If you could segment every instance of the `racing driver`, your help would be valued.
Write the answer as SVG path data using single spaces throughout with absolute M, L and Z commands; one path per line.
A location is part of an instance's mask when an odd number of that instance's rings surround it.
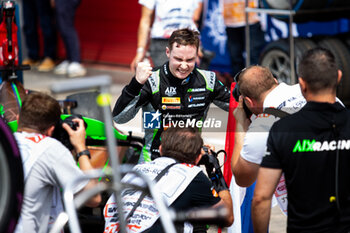
M 128 122 L 136 115 L 140 108 L 142 107 L 145 132 L 145 144 L 139 161 L 140 163 L 152 160 L 159 157 L 160 136 L 164 128 L 175 124 L 191 127 L 195 126 L 201 128 L 205 118 L 211 102 L 227 112 L 229 107 L 230 92 L 221 82 L 217 80 L 214 72 L 199 69 L 195 67 L 196 62 L 198 55 L 198 50 L 200 41 L 198 32 L 188 29 L 180 29 L 173 32 L 169 40 L 166 50 L 166 54 L 169 60 L 161 66 L 153 69 L 149 63 L 142 62 L 138 64 L 135 77 L 131 81 L 123 90 L 113 109 L 113 118 L 116 123 L 120 124 Z

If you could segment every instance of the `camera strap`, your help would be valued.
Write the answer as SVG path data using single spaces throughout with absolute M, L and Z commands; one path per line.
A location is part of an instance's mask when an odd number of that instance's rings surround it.
M 286 112 L 279 109 L 268 107 L 270 108 L 266 108 L 264 111 L 264 113 L 272 115 L 276 117 L 283 118 L 289 115 L 290 115 L 290 114 Z
M 135 211 L 147 194 L 145 191 L 143 191 L 140 196 L 138 200 L 136 202 L 132 209 L 127 216 L 126 219 L 127 220 L 132 216 Z M 170 164 L 166 167 L 155 177 L 154 181 L 157 182 L 161 179 L 171 167 L 177 164 L 177 162 Z

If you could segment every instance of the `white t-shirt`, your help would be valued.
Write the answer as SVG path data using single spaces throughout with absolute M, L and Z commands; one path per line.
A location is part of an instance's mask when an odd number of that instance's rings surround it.
M 189 28 L 193 30 L 198 30 L 192 18 L 195 10 L 198 8 L 198 4 L 203 0 L 139 0 L 139 4 L 140 4 L 152 10 L 155 10 L 155 15 L 154 20 L 151 31 L 151 38 L 155 38 L 168 39 L 174 30 L 185 28 Z
M 253 116 L 252 122 L 249 127 L 245 137 L 243 147 L 241 151 L 241 157 L 247 161 L 261 165 L 260 164 L 261 162 L 266 150 L 266 145 L 269 131 L 275 121 L 279 120 L 279 118 L 269 114 L 262 113 L 257 116 Z M 291 114 L 296 112 L 300 110 L 306 103 L 305 99 L 302 95 L 299 84 L 292 85 L 292 86 L 281 83 L 268 94 L 265 99 L 263 105 L 264 109 L 271 107 L 274 108 L 280 109 Z
M 55 219 L 63 209 L 61 194 L 60 189 L 65 188 L 68 183 L 75 177 L 83 175 L 83 173 L 78 167 L 72 155 L 64 145 L 55 139 L 43 135 L 23 132 L 14 134 L 19 147 L 24 168 L 25 182 L 25 188 L 21 213 L 21 221 L 17 226 L 15 233 L 47 233 L 49 230 L 49 224 L 54 222 Z M 74 193 L 79 192 L 89 181 L 81 183 L 75 187 Z

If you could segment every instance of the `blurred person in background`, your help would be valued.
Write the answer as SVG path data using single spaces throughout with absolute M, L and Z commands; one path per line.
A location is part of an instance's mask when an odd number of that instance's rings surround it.
M 194 30 L 198 30 L 198 22 L 200 19 L 203 5 L 202 0 L 139 0 L 139 2 L 142 6 L 141 18 L 140 20 L 137 37 L 137 49 L 136 54 L 130 66 L 133 72 L 134 70 L 135 72 L 137 64 L 147 58 L 147 51 L 149 51 L 153 66 L 156 67 L 160 66 L 167 61 L 165 50 L 168 44 L 168 40 L 173 31 L 183 28 L 188 28 Z
M 224 21 L 225 25 L 226 25 L 227 43 L 231 61 L 232 77 L 245 67 L 246 67 L 245 60 L 246 45 L 245 40 L 245 27 L 246 23 L 245 18 L 245 0 L 220 0 L 222 5 Z M 257 13 L 248 13 L 248 19 L 250 35 L 250 64 L 253 65 L 258 64 L 259 60 L 260 53 L 263 48 L 265 44 L 264 32 L 261 30 L 260 19 Z M 248 0 L 248 7 L 254 8 L 258 8 L 258 0 Z
M 38 71 L 47 72 L 53 70 L 55 66 L 56 53 L 57 47 L 57 36 L 55 20 L 54 10 L 51 5 L 49 0 L 22 0 L 23 27 L 23 31 L 25 36 L 25 41 L 27 52 L 27 58 L 23 60 L 22 65 L 29 65 L 35 67 L 37 66 Z M 42 33 L 43 41 L 43 54 L 44 56 L 43 61 L 40 54 L 39 31 L 39 25 Z
M 81 63 L 81 55 L 79 38 L 74 24 L 76 11 L 82 0 L 52 0 L 54 2 L 56 14 L 56 18 L 59 31 L 62 38 L 66 53 L 66 57 L 65 60 L 55 67 L 54 72 L 56 74 L 62 75 L 66 75 L 69 77 L 77 77 L 86 75 L 87 71 L 86 70 Z

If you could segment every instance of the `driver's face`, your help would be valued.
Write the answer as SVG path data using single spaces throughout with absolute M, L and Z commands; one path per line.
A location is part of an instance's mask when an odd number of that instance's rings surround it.
M 196 46 L 192 45 L 180 45 L 174 42 L 173 47 L 171 51 L 169 48 L 166 49 L 166 53 L 169 59 L 169 68 L 171 73 L 176 77 L 180 79 L 184 79 L 188 77 L 189 75 L 193 70 L 194 69 L 197 56 L 197 50 Z

